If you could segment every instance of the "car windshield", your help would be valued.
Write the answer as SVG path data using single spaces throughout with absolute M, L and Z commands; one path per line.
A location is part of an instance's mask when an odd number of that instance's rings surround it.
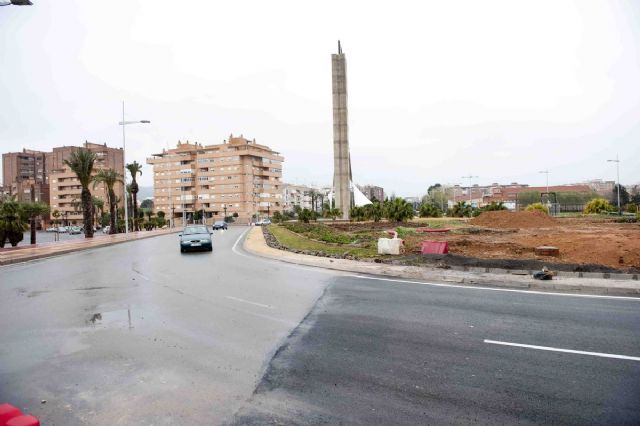
M 199 234 L 208 233 L 207 228 L 206 226 L 192 226 L 194 227 L 189 227 L 185 228 L 183 233 L 184 235 L 188 235 Z
M 226 223 L 223 221 L 217 221 L 216 220 L 215 225 L 223 225 Z

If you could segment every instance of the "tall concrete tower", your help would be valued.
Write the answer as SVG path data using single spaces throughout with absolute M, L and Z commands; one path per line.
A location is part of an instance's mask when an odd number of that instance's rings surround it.
M 335 200 L 335 206 L 342 211 L 342 219 L 349 219 L 349 211 L 352 205 L 352 195 L 350 189 L 350 183 L 352 178 L 348 137 L 348 117 L 347 94 L 346 59 L 341 48 L 340 42 L 338 40 L 338 54 L 332 54 L 332 79 L 333 113 L 334 157 L 334 173 L 333 184 Z

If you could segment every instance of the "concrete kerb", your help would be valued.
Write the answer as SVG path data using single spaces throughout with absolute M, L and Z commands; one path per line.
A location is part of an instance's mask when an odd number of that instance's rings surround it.
M 42 253 L 25 253 L 24 256 L 17 256 L 12 258 L 2 259 L 2 254 L 0 254 L 0 266 L 4 266 L 58 256 L 75 252 L 110 246 L 159 236 L 167 235 L 180 232 L 180 229 L 175 228 L 171 230 L 164 230 L 160 232 L 156 231 L 145 231 L 145 233 L 137 235 L 133 238 L 121 239 L 122 240 L 101 241 L 98 243 L 84 246 L 62 247 L 56 249 L 55 245 L 50 245 L 43 249 Z M 51 250 L 44 251 L 46 249 L 53 249 Z
M 530 271 L 514 271 L 472 267 L 463 270 L 381 264 L 343 259 L 335 259 L 299 254 L 273 248 L 268 246 L 259 226 L 249 231 L 243 243 L 244 250 L 252 254 L 266 258 L 295 264 L 363 274 L 437 282 L 452 283 L 467 285 L 471 287 L 479 285 L 494 287 L 502 287 L 520 289 L 555 291 L 570 293 L 640 296 L 640 281 L 628 278 L 618 279 L 613 273 L 607 280 L 599 274 L 591 279 L 578 278 L 574 275 L 568 276 L 561 274 L 549 281 L 533 280 Z

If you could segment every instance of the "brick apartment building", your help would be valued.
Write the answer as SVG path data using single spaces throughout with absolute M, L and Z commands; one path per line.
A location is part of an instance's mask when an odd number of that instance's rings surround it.
M 16 197 L 16 200 L 21 202 L 28 201 L 36 201 L 49 202 L 49 191 L 47 171 L 47 153 L 39 151 L 23 149 L 23 152 L 15 152 L 5 153 L 2 155 L 4 192 Z
M 254 217 L 263 217 L 283 210 L 282 188 L 281 184 L 283 156 L 266 146 L 244 138 L 231 135 L 228 140 L 221 144 L 204 146 L 197 143 L 178 143 L 175 149 L 164 150 L 147 159 L 147 164 L 153 165 L 154 185 L 154 211 L 164 211 L 167 218 L 172 217 L 175 225 L 182 225 L 183 214 L 188 223 L 193 220 L 195 212 L 202 211 L 206 222 L 211 223 L 216 220 L 222 220 L 225 215 L 231 216 L 237 213 L 237 222 L 247 223 Z
M 56 209 L 67 224 L 82 224 L 82 212 L 79 206 L 81 188 L 75 175 L 69 168 L 64 165 L 64 160 L 68 159 L 71 153 L 81 147 L 75 146 L 55 147 L 49 152 L 30 150 L 25 149 L 21 152 L 4 153 L 2 157 L 3 163 L 3 180 L 4 192 L 16 197 L 17 201 L 41 201 L 50 205 L 52 214 Z M 123 169 L 123 154 L 121 148 L 110 148 L 103 144 L 85 142 L 82 146 L 96 154 L 95 170 L 103 168 L 113 168 L 121 174 Z M 106 192 L 102 186 L 98 186 L 94 189 L 90 188 L 93 195 L 106 202 Z M 117 185 L 115 189 L 117 197 L 123 200 L 124 191 L 122 185 Z
M 49 180 L 51 213 L 57 210 L 66 224 L 81 224 L 83 220 L 82 208 L 80 204 L 81 188 L 80 183 L 75 174 L 64 164 L 64 160 L 68 159 L 72 152 L 80 148 L 76 146 L 65 146 L 55 148 L 46 156 L 49 169 Z M 96 154 L 93 176 L 99 169 L 113 169 L 122 175 L 124 166 L 123 148 L 111 148 L 103 144 L 86 142 L 81 146 Z M 106 188 L 101 184 L 90 188 L 91 194 L 104 202 L 104 211 L 109 212 Z M 124 188 L 122 184 L 116 184 L 114 188 L 116 196 L 119 200 L 118 208 L 124 208 Z

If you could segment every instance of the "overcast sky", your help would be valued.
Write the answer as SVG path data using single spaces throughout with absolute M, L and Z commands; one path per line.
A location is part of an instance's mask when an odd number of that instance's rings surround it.
M 5 152 L 29 148 L 43 150 L 90 141 L 121 147 L 121 101 L 126 100 L 127 120 L 149 119 L 152 124 L 127 126 L 127 159 L 144 163 L 147 156 L 183 139 L 208 144 L 221 143 L 230 133 L 245 135 L 284 154 L 284 181 L 320 185 L 332 182 L 331 54 L 336 52 L 339 38 L 347 58 L 351 151 L 354 181 L 382 185 L 387 192 L 406 196 L 422 194 L 431 183 L 465 183 L 461 176 L 476 175 L 475 184 L 521 182 L 543 186 L 546 177 L 538 171 L 549 168 L 551 185 L 597 178 L 615 179 L 615 164 L 605 162 L 619 153 L 622 184 L 640 182 L 640 1 L 458 1 L 374 2 L 320 1 L 106 0 L 33 0 L 32 7 L 0 6 L 0 151 Z M 151 167 L 145 164 L 141 184 L 152 185 Z

